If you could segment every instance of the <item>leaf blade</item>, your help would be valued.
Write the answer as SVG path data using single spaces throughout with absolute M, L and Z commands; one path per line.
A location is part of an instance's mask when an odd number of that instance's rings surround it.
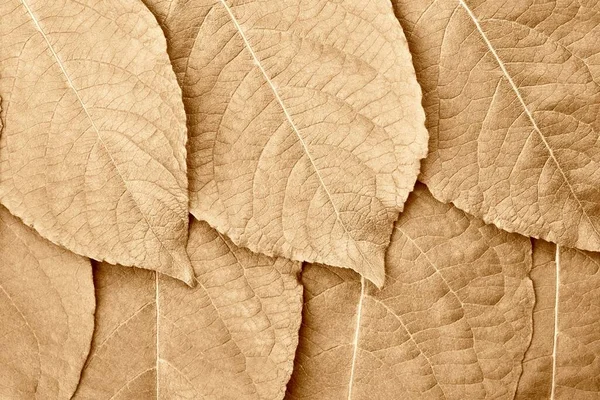
M 77 387 L 80 373 L 88 353 L 94 327 L 93 318 L 95 304 L 90 261 L 72 254 L 40 237 L 37 233 L 24 225 L 0 205 L 0 298 L 0 314 L 2 321 L 0 332 L 3 338 L 0 348 L 1 381 L 0 394 L 3 398 L 28 399 L 40 395 L 48 398 L 69 399 Z
M 506 230 L 586 250 L 600 250 L 600 204 L 598 200 L 597 151 L 599 130 L 596 110 L 600 93 L 597 64 L 596 27 L 587 21 L 598 19 L 600 10 L 593 4 L 565 3 L 562 11 L 536 8 L 535 2 L 500 2 L 489 0 L 477 4 L 464 0 L 430 1 L 418 5 L 401 0 L 394 3 L 397 16 L 406 29 L 420 82 L 424 88 L 431 152 L 424 164 L 421 178 L 439 200 L 453 203 L 462 209 Z M 457 54 L 461 63 L 453 62 Z M 534 54 L 545 54 L 540 59 Z
M 129 2 L 98 3 L 69 1 L 62 6 L 48 1 L 12 0 L 2 5 L 2 45 L 7 49 L 0 63 L 3 75 L 0 85 L 5 104 L 2 115 L 5 127 L 0 143 L 0 199 L 5 206 L 47 238 L 79 254 L 128 266 L 134 265 L 159 271 L 192 283 L 191 265 L 185 252 L 187 233 L 187 183 L 185 161 L 185 118 L 178 87 L 167 57 L 165 38 L 150 13 L 141 5 Z M 66 20 L 73 28 L 65 28 Z

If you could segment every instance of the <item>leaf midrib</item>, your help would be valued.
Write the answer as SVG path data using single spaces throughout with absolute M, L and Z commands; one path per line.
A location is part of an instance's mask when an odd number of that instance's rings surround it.
M 550 400 L 554 400 L 555 398 L 556 381 L 557 363 L 558 330 L 559 304 L 560 272 L 560 246 L 556 244 L 555 257 L 555 293 L 554 316 L 553 348 L 552 353 L 552 366 L 551 389 Z
M 360 295 L 357 307 L 356 316 L 355 330 L 352 345 L 352 358 L 347 399 L 348 400 L 352 400 L 352 393 L 354 381 L 354 376 L 356 368 L 357 357 L 358 353 L 358 345 L 360 337 L 361 323 L 362 311 L 365 294 L 365 287 L 366 285 L 364 277 L 361 276 L 360 282 L 361 288 Z

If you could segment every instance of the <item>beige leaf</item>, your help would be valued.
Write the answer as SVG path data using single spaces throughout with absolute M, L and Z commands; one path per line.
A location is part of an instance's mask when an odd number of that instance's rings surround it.
M 89 351 L 93 333 L 95 301 L 91 266 L 89 260 L 71 253 L 45 240 L 0 206 L 0 399 L 69 399 L 77 387 L 80 373 Z
M 125 269 L 101 263 L 95 271 L 96 292 L 98 300 L 97 326 L 91 352 L 75 399 L 219 399 L 275 399 L 283 397 L 286 383 L 291 374 L 301 318 L 302 290 L 298 280 L 300 264 L 282 258 L 273 259 L 238 248 L 203 222 L 192 221 L 188 249 L 199 285 L 193 289 L 171 279 L 138 269 Z
M 421 177 L 438 200 L 448 202 L 503 229 L 586 250 L 600 250 L 600 43 L 600 2 L 564 0 L 394 0 L 397 15 L 406 32 L 413 55 L 418 78 L 425 92 L 424 101 L 430 134 L 430 153 L 424 164 Z
M 598 399 L 600 395 L 600 342 L 598 338 L 600 328 L 600 254 L 562 247 L 542 241 L 534 241 L 534 264 L 531 275 L 533 280 L 536 297 L 533 322 L 533 337 L 523 364 L 523 374 L 520 381 L 516 399 Z
M 315 265 L 304 267 L 305 306 L 294 372 L 288 388 L 288 399 L 373 399 L 512 399 L 521 370 L 521 362 L 530 340 L 533 291 L 528 275 L 531 264 L 531 245 L 527 238 L 501 231 L 474 218 L 451 206 L 438 202 L 421 186 L 417 186 L 396 226 L 386 258 L 387 284 L 379 291 L 352 272 Z
M 104 1 L 88 0 L 3 0 L 0 5 L 0 92 L 5 102 L 1 116 L 5 126 L 0 141 L 0 201 L 14 214 L 36 229 L 42 236 L 77 253 L 99 260 L 156 270 L 191 283 L 193 272 L 185 251 L 188 228 L 185 117 L 179 89 L 168 58 L 164 36 L 154 17 L 139 1 L 123 0 Z
M 191 212 L 231 238 L 234 243 L 260 253 L 354 269 L 379 286 L 383 285 L 385 252 L 395 220 L 414 184 L 419 168 L 419 160 L 425 156 L 427 139 L 421 97 L 405 38 L 388 0 L 347 0 L 335 1 L 295 0 L 250 1 L 230 0 L 144 0 L 158 17 L 166 33 L 170 56 L 183 91 L 190 133 L 189 155 Z

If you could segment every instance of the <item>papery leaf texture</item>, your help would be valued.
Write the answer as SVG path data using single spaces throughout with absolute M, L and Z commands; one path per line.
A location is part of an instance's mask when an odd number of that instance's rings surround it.
M 81 370 L 89 352 L 94 326 L 95 299 L 91 265 L 88 259 L 73 254 L 44 239 L 1 206 L 0 207 L 0 399 L 70 399 L 77 386 Z
M 404 211 L 395 226 L 392 242 L 386 256 L 386 285 L 380 291 L 353 272 L 313 264 L 304 268 L 305 308 L 293 375 L 288 386 L 287 399 L 512 399 L 521 371 L 521 363 L 531 337 L 531 317 L 534 301 L 532 283 L 528 276 L 531 266 L 531 244 L 528 238 L 502 231 L 433 198 L 423 186 L 418 186 L 408 200 Z
M 105 1 L 85 0 L 3 0 L 0 5 L 0 94 L 3 98 L 4 131 L 0 137 L 0 202 L 44 237 L 74 252 L 94 259 L 155 270 L 191 283 L 194 273 L 185 252 L 188 223 L 188 205 L 185 148 L 187 137 L 181 93 L 167 55 L 165 38 L 155 18 L 140 1 L 124 0 Z
M 549 398 L 554 399 L 597 399 L 600 392 L 600 311 L 600 254 L 567 248 L 539 240 L 534 242 L 534 251 L 532 275 L 536 297 L 533 322 L 533 337 L 523 364 L 523 372 L 516 397 L 517 400 Z
M 295 0 L 249 1 L 227 0 L 144 0 L 161 22 L 167 37 L 169 54 L 183 92 L 189 131 L 189 168 L 191 213 L 228 236 L 235 243 L 255 252 L 353 269 L 379 286 L 383 285 L 385 252 L 395 220 L 415 182 L 419 169 L 419 160 L 425 156 L 428 137 L 421 102 L 421 95 L 404 34 L 387 0 L 350 0 L 334 1 Z
M 98 303 L 94 341 L 75 399 L 239 399 L 275 399 L 283 397 L 286 384 L 292 372 L 294 353 L 297 346 L 302 306 L 302 288 L 299 283 L 300 263 L 281 258 L 273 259 L 237 247 L 204 222 L 192 221 L 188 250 L 199 284 L 193 289 L 178 281 L 147 271 L 102 264 L 95 269 L 96 292 Z
M 420 176 L 438 200 L 448 202 L 503 229 L 585 250 L 600 251 L 600 40 L 600 3 L 595 1 L 549 0 L 393 0 L 398 17 L 406 32 L 420 83 L 424 91 L 424 102 L 430 134 L 429 153 Z

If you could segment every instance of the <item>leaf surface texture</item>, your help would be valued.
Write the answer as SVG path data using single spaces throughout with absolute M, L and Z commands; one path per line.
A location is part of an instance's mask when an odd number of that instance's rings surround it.
M 91 265 L 89 260 L 71 253 L 47 241 L 8 212 L 4 207 L 0 207 L 0 399 L 70 399 L 77 386 L 80 373 L 89 351 L 94 327 L 95 300 Z
M 298 281 L 300 263 L 258 255 L 237 247 L 203 222 L 192 221 L 188 249 L 199 285 L 192 289 L 177 281 L 146 271 L 102 264 L 94 270 L 98 304 L 95 335 L 91 353 L 74 399 L 228 399 L 274 399 L 283 397 L 286 384 L 291 374 L 301 318 L 302 289 Z
M 600 4 L 596 1 L 546 0 L 394 0 L 396 12 L 406 32 L 420 83 L 424 91 L 424 102 L 430 134 L 429 155 L 424 163 L 421 177 L 438 200 L 448 202 L 503 229 L 577 248 L 600 251 L 600 41 Z
M 156 270 L 191 283 L 194 275 L 185 251 L 188 224 L 186 162 L 186 137 L 185 116 L 179 88 L 167 55 L 164 35 L 151 13 L 139 1 L 7 0 L 0 5 L 0 92 L 4 101 L 1 117 L 5 126 L 0 141 L 0 201 L 14 214 L 36 229 L 42 236 L 77 253 L 99 260 Z
M 235 243 L 256 252 L 354 269 L 380 287 L 384 277 L 384 256 L 394 222 L 415 182 L 420 160 L 426 155 L 427 134 L 421 102 L 421 94 L 403 32 L 387 0 L 300 1 L 274 0 L 269 2 L 228 0 L 172 1 L 144 0 L 157 16 L 166 33 L 170 57 L 183 90 L 190 138 L 189 149 L 190 202 L 192 214 L 228 236 Z
M 305 306 L 294 372 L 288 388 L 287 399 L 513 399 L 521 369 L 521 362 L 530 340 L 533 291 L 528 275 L 531 265 L 531 244 L 527 238 L 501 231 L 433 198 L 422 185 L 408 199 L 405 210 L 396 224 L 386 261 L 386 285 L 380 291 L 351 271 L 313 265 L 304 268 Z
M 598 337 L 600 330 L 600 312 L 598 308 L 598 301 L 600 294 L 600 254 L 562 247 L 537 239 L 534 243 L 534 263 L 531 275 L 533 280 L 536 297 L 536 303 L 533 320 L 533 337 L 523 364 L 523 371 L 516 399 L 537 399 L 542 398 L 559 399 L 597 399 L 600 392 L 600 344 Z

